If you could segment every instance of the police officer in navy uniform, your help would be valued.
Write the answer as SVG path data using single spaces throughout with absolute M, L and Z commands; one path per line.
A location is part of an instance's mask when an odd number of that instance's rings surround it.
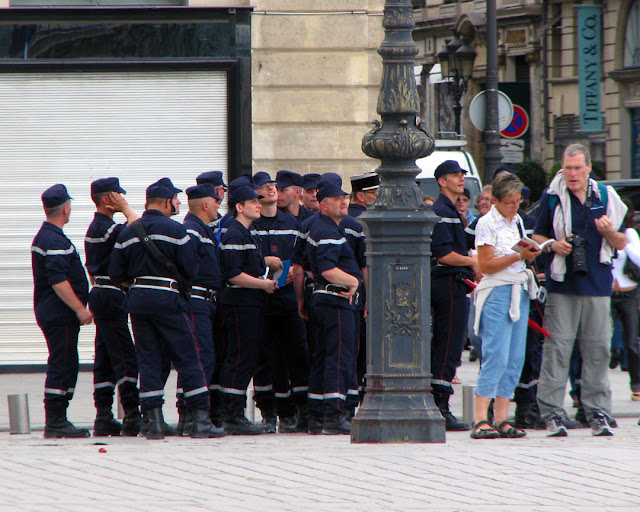
M 349 434 L 350 426 L 346 418 L 345 402 L 349 386 L 355 382 L 355 362 L 356 332 L 353 312 L 361 277 L 359 267 L 340 223 L 347 214 L 348 206 L 347 195 L 336 182 L 330 181 L 320 185 L 318 192 L 320 212 L 310 228 L 306 243 L 305 252 L 315 281 L 311 306 L 311 322 L 314 332 L 314 349 L 312 354 L 308 396 L 309 422 L 308 433 L 313 434 Z
M 260 349 L 257 373 L 254 377 L 254 397 L 268 431 L 275 432 L 277 415 L 280 419 L 278 429 L 281 434 L 295 432 L 303 427 L 306 432 L 306 408 L 308 388 L 309 357 L 305 323 L 299 315 L 293 281 L 293 270 L 289 267 L 286 285 L 279 288 L 266 299 L 263 333 Z M 253 177 L 257 194 L 261 195 L 261 216 L 252 223 L 251 233 L 257 241 L 268 265 L 285 261 L 291 262 L 295 252 L 298 232 L 298 221 L 292 216 L 278 210 L 277 205 L 278 192 L 274 181 L 267 172 L 258 172 Z
M 136 343 L 140 376 L 140 401 L 146 408 L 150 423 L 146 435 L 147 439 L 164 439 L 164 420 L 162 412 L 165 379 L 163 373 L 165 358 L 169 358 L 177 370 L 188 407 L 193 411 L 194 421 L 190 437 L 222 437 L 226 432 L 213 426 L 209 419 L 209 390 L 204 371 L 198 355 L 198 345 L 188 308 L 183 285 L 176 280 L 177 276 L 151 254 L 146 246 L 135 233 L 132 226 L 127 226 L 118 237 L 109 268 L 109 274 L 115 283 L 131 286 L 127 299 L 127 308 L 130 314 Z M 164 178 L 146 188 L 146 210 L 140 220 L 149 238 L 186 279 L 191 280 L 197 275 L 198 263 L 197 249 L 183 225 L 168 218 L 178 210 L 180 204 L 177 193 L 182 191 L 175 187 L 168 178 Z
M 187 188 L 189 211 L 186 215 L 183 224 L 196 247 L 199 260 L 198 273 L 193 279 L 190 302 L 190 311 L 196 334 L 199 354 L 209 389 L 211 405 L 217 402 L 213 396 L 212 382 L 215 369 L 215 351 L 214 330 L 216 309 L 215 304 L 217 294 L 222 282 L 217 253 L 217 246 L 213 231 L 208 225 L 217 217 L 221 199 L 216 193 L 216 188 L 210 182 Z M 186 400 L 179 400 L 178 407 L 179 412 L 178 435 L 188 435 L 193 423 L 193 412 L 187 408 Z M 181 388 L 181 381 L 177 388 Z
M 88 299 L 96 326 L 94 372 L 94 399 L 97 415 L 94 425 L 94 436 L 120 435 L 135 436 L 139 433 L 141 422 L 139 409 L 138 372 L 135 348 L 128 326 L 128 315 L 125 308 L 125 291 L 107 276 L 112 251 L 120 233 L 126 224 L 116 224 L 113 218 L 116 212 L 124 213 L 128 224 L 139 218 L 124 198 L 125 191 L 116 177 L 97 179 L 91 185 L 91 196 L 96 208 L 96 212 L 86 234 L 85 241 L 86 267 L 93 285 Z M 112 412 L 114 389 L 117 385 L 125 415 L 122 425 L 114 419 Z
M 42 198 L 46 219 L 33 241 L 31 249 L 34 284 L 34 306 L 36 319 L 46 339 L 49 352 L 44 397 L 46 420 L 44 438 L 85 437 L 90 435 L 87 429 L 77 428 L 67 420 L 66 410 L 74 393 L 79 368 L 77 346 L 80 326 L 92 323 L 93 316 L 87 307 L 89 290 L 87 278 L 76 248 L 63 232 L 64 225 L 68 223 L 71 211 L 71 199 L 64 184 L 57 184 L 44 191 Z
M 261 197 L 250 186 L 241 186 L 231 191 L 230 201 L 233 205 L 233 219 L 228 223 L 220 244 L 220 264 L 225 285 L 220 294 L 219 305 L 221 312 L 222 325 L 225 335 L 225 356 L 220 377 L 221 408 L 222 427 L 230 434 L 243 435 L 261 434 L 266 432 L 262 425 L 253 424 L 244 415 L 247 388 L 256 371 L 258 352 L 261 337 L 265 299 L 265 293 L 275 293 L 277 282 L 267 278 L 267 266 L 256 239 L 252 236 L 249 230 L 251 223 L 260 217 L 261 207 L 259 201 Z
M 447 160 L 437 167 L 434 174 L 440 189 L 440 194 L 432 208 L 434 213 L 441 218 L 433 230 L 431 249 L 433 256 L 431 275 L 431 304 L 433 312 L 433 332 L 431 350 L 432 391 L 435 402 L 444 418 L 446 430 L 453 431 L 470 430 L 470 425 L 460 421 L 450 412 L 449 401 L 453 388 L 451 383 L 461 356 L 466 328 L 466 306 L 468 287 L 462 279 L 472 280 L 479 274 L 476 256 L 469 256 L 463 218 L 454 206 L 458 196 L 463 193 L 465 171 L 455 160 Z
M 302 175 L 288 170 L 279 170 L 276 175 L 276 184 L 278 191 L 278 208 L 285 213 L 292 215 L 301 223 L 315 212 L 306 208 L 300 203 L 302 195 L 302 189 L 304 182 Z

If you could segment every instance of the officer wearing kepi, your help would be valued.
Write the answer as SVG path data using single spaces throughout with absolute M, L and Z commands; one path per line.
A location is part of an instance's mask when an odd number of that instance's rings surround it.
M 215 303 L 217 294 L 222 282 L 217 253 L 217 246 L 212 229 L 208 226 L 218 215 L 218 210 L 221 199 L 216 193 L 216 189 L 210 182 L 188 188 L 186 192 L 188 197 L 189 211 L 185 217 L 183 224 L 196 247 L 199 260 L 198 274 L 193 279 L 190 303 L 190 311 L 194 324 L 198 345 L 198 351 L 210 392 L 210 400 L 214 392 L 211 388 L 216 363 L 215 356 L 214 328 L 216 308 Z M 192 411 L 185 411 L 184 406 L 181 411 L 178 427 L 178 433 L 188 435 L 193 419 Z
M 124 198 L 125 191 L 116 177 L 97 179 L 91 185 L 91 196 L 96 208 L 96 212 L 86 234 L 85 241 L 86 266 L 93 285 L 89 298 L 89 303 L 96 325 L 94 372 L 94 399 L 97 415 L 94 425 L 94 436 L 120 435 L 135 436 L 139 433 L 141 422 L 139 409 L 138 372 L 135 349 L 128 325 L 128 315 L 125 308 L 125 291 L 108 277 L 109 262 L 114 245 L 125 224 L 116 224 L 113 219 L 115 212 L 123 212 L 129 224 L 139 218 Z M 120 398 L 125 414 L 122 426 L 114 418 L 112 413 L 113 397 L 116 384 L 120 393 Z
M 458 196 L 463 193 L 466 170 L 462 169 L 455 160 L 447 160 L 437 167 L 434 174 L 440 189 L 440 194 L 432 207 L 433 212 L 441 218 L 434 228 L 432 238 L 431 301 L 433 312 L 433 332 L 431 348 L 432 393 L 436 404 L 444 418 L 446 430 L 453 431 L 471 430 L 467 423 L 458 420 L 450 411 L 449 400 L 454 391 L 451 383 L 461 356 L 467 320 L 466 307 L 468 288 L 463 279 L 473 280 L 475 275 L 479 275 L 477 256 L 469 256 L 463 218 L 454 205 Z
M 146 210 L 139 221 L 147 235 L 140 233 L 135 223 L 125 228 L 117 239 L 109 269 L 109 276 L 117 283 L 131 286 L 127 299 L 127 307 L 130 314 L 136 343 L 140 376 L 140 399 L 149 417 L 149 428 L 146 435 L 147 439 L 163 439 L 165 434 L 162 410 L 164 392 L 163 357 L 167 354 L 177 371 L 188 407 L 193 411 L 194 420 L 190 437 L 222 437 L 226 432 L 213 426 L 209 419 L 209 388 L 197 351 L 197 342 L 188 310 L 189 281 L 197 275 L 198 259 L 195 245 L 183 226 L 169 218 L 180 205 L 177 195 L 181 190 L 175 187 L 167 177 L 147 187 Z M 158 253 L 148 245 L 147 238 L 153 242 Z
M 88 281 L 76 248 L 63 232 L 64 225 L 68 223 L 71 211 L 71 199 L 64 184 L 57 184 L 44 191 L 42 198 L 46 219 L 33 241 L 31 249 L 34 284 L 34 306 L 36 319 L 46 339 L 49 352 L 44 398 L 46 420 L 44 438 L 86 437 L 90 435 L 87 429 L 77 428 L 67 420 L 66 410 L 73 396 L 79 369 L 77 345 L 80 326 L 91 323 L 93 315 L 87 308 L 88 296 Z

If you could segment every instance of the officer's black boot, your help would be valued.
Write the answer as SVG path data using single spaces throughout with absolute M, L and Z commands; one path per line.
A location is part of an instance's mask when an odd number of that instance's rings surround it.
M 299 402 L 297 405 L 297 421 L 296 432 L 308 432 L 308 414 L 306 401 L 304 402 Z
M 325 415 L 322 426 L 322 433 L 328 435 L 350 434 L 350 425 L 346 418 L 346 415 L 343 413 L 333 413 L 335 414 Z
M 188 436 L 192 427 L 193 423 L 193 415 L 192 411 L 185 408 L 179 410 L 179 419 L 177 424 L 176 429 L 177 436 Z M 188 423 L 189 426 L 186 430 L 185 427 Z
M 257 435 L 267 433 L 263 425 L 257 425 L 248 420 L 244 415 L 243 409 L 226 414 L 222 417 L 222 427 L 228 435 Z
M 308 415 L 308 422 L 307 433 L 310 435 L 317 435 L 322 434 L 323 426 L 323 418 L 313 415 Z
M 125 416 L 123 420 L 121 434 L 124 436 L 136 436 L 140 433 L 141 429 L 142 422 L 141 415 L 137 406 L 131 408 L 125 408 Z
M 140 434 L 146 436 L 147 433 L 149 429 L 149 416 L 146 410 L 141 412 L 141 421 Z
M 165 423 L 164 421 L 162 409 L 160 408 L 153 408 L 146 411 L 146 415 L 149 420 L 149 427 L 146 433 L 146 438 L 152 440 L 159 440 L 164 439 L 165 435 L 163 427 Z
M 271 409 L 266 409 L 261 410 L 262 418 L 262 424 L 266 433 L 276 433 L 277 416 L 275 410 Z
M 434 400 L 437 406 L 445 420 L 445 427 L 446 431 L 467 431 L 471 429 L 470 425 L 457 419 L 450 411 L 449 406 L 449 394 L 439 394 L 433 393 Z
M 99 408 L 97 412 L 97 416 L 94 423 L 94 428 L 93 435 L 97 437 L 108 436 L 118 436 L 121 434 L 122 424 L 115 419 L 110 408 Z
M 67 420 L 66 415 L 66 408 L 46 410 L 46 421 L 44 433 L 44 438 L 80 438 L 89 437 L 90 433 L 88 429 L 80 428 L 75 427 L 72 423 Z
M 209 418 L 209 410 L 198 409 L 190 411 L 192 419 L 192 424 L 188 435 L 193 438 L 216 438 L 225 436 L 226 434 L 224 429 L 215 427 L 211 422 Z

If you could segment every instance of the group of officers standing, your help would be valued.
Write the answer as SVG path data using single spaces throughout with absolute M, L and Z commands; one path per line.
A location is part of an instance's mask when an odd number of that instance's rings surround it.
M 251 435 L 272 432 L 307 432 L 311 434 L 346 434 L 364 388 L 364 341 L 366 261 L 363 227 L 354 219 L 373 201 L 380 182 L 375 172 L 352 177 L 351 205 L 336 173 L 301 175 L 283 169 L 273 178 L 266 172 L 243 176 L 225 185 L 221 171 L 203 172 L 186 191 L 189 210 L 182 224 L 170 218 L 180 212 L 179 189 L 166 177 L 147 187 L 145 210 L 140 219 L 128 204 L 118 178 L 102 178 L 91 183 L 91 196 L 97 210 L 85 238 L 86 263 L 91 289 L 77 249 L 62 231 L 71 214 L 71 198 L 64 184 L 56 184 L 41 194 L 46 218 L 32 245 L 35 314 L 49 348 L 44 400 L 46 416 L 45 437 L 87 437 L 90 432 L 69 422 L 65 413 L 74 392 L 78 371 L 77 343 L 80 326 L 95 321 L 94 399 L 97 413 L 93 431 L 96 436 L 144 434 L 149 439 L 162 439 L 167 435 L 187 435 L 198 438 L 220 437 L 229 434 Z M 177 371 L 178 428 L 168 425 L 163 418 L 164 390 L 172 365 Z M 264 418 L 260 425 L 245 418 L 246 390 L 253 378 L 256 402 Z M 112 415 L 114 391 L 117 386 L 125 415 L 121 424 Z M 229 212 L 222 218 L 217 211 L 227 193 Z M 112 217 L 119 212 L 125 215 L 127 223 L 117 224 Z

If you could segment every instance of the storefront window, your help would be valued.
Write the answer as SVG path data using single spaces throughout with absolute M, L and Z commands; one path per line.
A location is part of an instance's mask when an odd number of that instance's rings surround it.
M 103 58 L 113 59 L 128 58 L 157 58 L 222 57 L 230 55 L 231 27 L 228 22 L 218 23 L 128 23 L 79 25 L 63 24 L 13 25 L 0 25 L 0 59 L 63 59 L 86 58 L 98 59 Z
M 636 0 L 630 8 L 626 26 L 623 63 L 624 68 L 629 68 L 640 67 L 640 1 Z

